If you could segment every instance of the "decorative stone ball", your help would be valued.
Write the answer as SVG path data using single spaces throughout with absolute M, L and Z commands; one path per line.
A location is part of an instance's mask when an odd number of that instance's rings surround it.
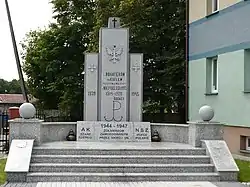
M 22 118 L 27 119 L 33 118 L 35 116 L 36 110 L 33 104 L 29 103 L 23 103 L 20 107 L 19 109 L 19 113 Z
M 214 116 L 214 112 L 213 108 L 207 105 L 202 106 L 199 110 L 199 114 L 200 116 L 203 121 L 208 121 L 212 120 L 212 119 Z

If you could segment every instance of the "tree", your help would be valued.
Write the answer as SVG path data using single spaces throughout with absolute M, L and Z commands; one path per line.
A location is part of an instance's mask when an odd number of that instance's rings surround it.
M 13 80 L 9 82 L 9 88 L 8 93 L 18 94 L 22 94 L 21 86 L 19 81 L 15 79 L 13 79 Z
M 91 17 L 93 13 L 92 1 L 88 0 L 53 0 L 54 10 L 55 14 L 54 18 L 57 20 L 57 24 L 50 24 L 48 28 L 44 30 L 33 31 L 28 34 L 25 41 L 23 43 L 23 50 L 22 57 L 24 61 L 24 70 L 28 77 L 28 84 L 30 91 L 42 104 L 44 108 L 60 109 L 70 114 L 74 118 L 81 119 L 81 111 L 78 109 L 82 106 L 83 90 L 83 78 L 82 74 L 83 70 L 83 65 L 84 53 L 89 42 L 88 34 L 92 27 L 92 22 Z
M 9 82 L 3 79 L 0 79 L 0 93 L 4 93 L 8 92 L 9 87 L 8 83 Z
M 98 52 L 99 31 L 100 27 L 106 26 L 108 17 L 113 16 L 118 16 L 122 18 L 122 26 L 130 28 L 130 52 L 139 53 L 144 53 L 144 100 L 147 104 L 145 110 L 150 111 L 150 102 L 153 107 L 157 106 L 160 113 L 174 111 L 179 112 L 184 105 L 184 81 L 185 73 L 184 69 L 185 55 L 185 2 L 177 0 L 52 0 L 55 14 L 56 24 L 52 24 L 45 30 L 34 31 L 27 35 L 27 39 L 23 46 L 24 50 L 23 57 L 25 66 L 24 69 L 28 77 L 28 84 L 32 94 L 42 102 L 49 108 L 61 108 L 72 113 L 78 113 L 80 106 L 82 106 L 83 82 L 83 78 L 81 74 L 83 67 L 84 52 Z
M 88 49 L 97 51 L 98 47 L 98 34 L 99 28 L 105 26 L 109 15 L 122 17 L 123 27 L 129 27 L 130 31 L 130 52 L 140 53 L 144 53 L 144 101 L 150 101 L 154 107 L 157 102 L 158 110 L 162 113 L 166 110 L 169 112 L 173 111 L 178 112 L 184 108 L 184 100 L 185 60 L 185 2 L 177 0 L 132 0 L 118 1 L 100 0 L 96 2 L 98 3 L 95 18 L 95 27 L 91 34 L 91 42 Z M 150 105 L 147 105 L 146 111 L 150 111 L 151 109 Z
M 0 94 L 22 94 L 21 88 L 20 84 L 18 80 L 14 79 L 13 80 L 9 82 L 3 79 L 0 79 Z

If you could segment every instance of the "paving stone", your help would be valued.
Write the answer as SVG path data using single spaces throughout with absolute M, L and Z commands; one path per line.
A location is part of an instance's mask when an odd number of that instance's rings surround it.
M 49 182 L 29 183 L 9 183 L 3 186 L 6 187 L 244 187 L 246 186 L 237 182 L 213 182 L 215 183 L 208 182 L 204 181 L 206 182 Z

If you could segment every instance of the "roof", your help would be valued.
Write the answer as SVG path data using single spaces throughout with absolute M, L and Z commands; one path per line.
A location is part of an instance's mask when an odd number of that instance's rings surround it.
M 0 94 L 0 103 L 6 103 L 21 104 L 25 102 L 25 101 L 22 94 Z

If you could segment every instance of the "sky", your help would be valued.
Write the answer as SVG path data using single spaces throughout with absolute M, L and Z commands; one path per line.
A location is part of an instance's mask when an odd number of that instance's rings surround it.
M 21 47 L 20 43 L 24 38 L 26 33 L 30 31 L 30 30 L 34 30 L 38 28 L 43 28 L 53 21 L 52 18 L 52 5 L 48 2 L 51 0 L 8 0 L 12 21 L 13 26 L 20 59 L 21 61 L 21 53 L 20 55 Z M 0 49 L 0 78 L 10 81 L 13 79 L 19 79 L 13 48 L 12 43 L 8 21 L 6 9 L 4 0 L 0 0 L 0 42 L 1 40 Z

